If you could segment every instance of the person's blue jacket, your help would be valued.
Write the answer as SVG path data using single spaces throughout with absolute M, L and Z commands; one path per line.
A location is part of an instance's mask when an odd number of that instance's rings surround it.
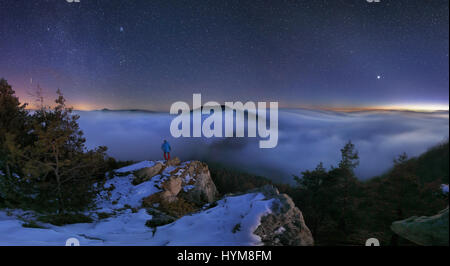
M 166 141 L 162 144 L 161 149 L 165 152 L 170 152 L 171 150 L 170 144 Z

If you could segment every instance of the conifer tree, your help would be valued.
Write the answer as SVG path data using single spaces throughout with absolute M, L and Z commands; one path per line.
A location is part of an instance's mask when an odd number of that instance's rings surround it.
M 5 173 L 5 176 L 0 175 L 0 197 L 9 198 L 14 191 L 15 181 L 13 177 L 14 173 L 20 172 L 20 168 L 16 163 L 8 147 L 12 143 L 19 145 L 25 145 L 27 140 L 25 136 L 27 126 L 28 114 L 26 110 L 26 104 L 21 104 L 15 94 L 15 92 L 5 79 L 0 79 L 0 170 Z
M 55 107 L 51 108 L 44 105 L 32 115 L 32 129 L 35 140 L 32 146 L 19 149 L 11 148 L 16 156 L 25 161 L 24 174 L 35 183 L 38 188 L 40 198 L 52 203 L 52 199 L 56 199 L 56 208 L 58 213 L 62 214 L 68 210 L 77 210 L 85 206 L 90 200 L 92 196 L 92 185 L 95 177 L 100 175 L 105 166 L 104 161 L 106 147 L 100 147 L 95 150 L 87 150 L 85 146 L 85 139 L 77 121 L 80 117 L 72 113 L 73 109 L 66 106 L 65 99 L 59 89 Z

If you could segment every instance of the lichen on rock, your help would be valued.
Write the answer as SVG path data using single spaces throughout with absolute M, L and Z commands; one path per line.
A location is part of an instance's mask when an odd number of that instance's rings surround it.
M 311 246 L 315 244 L 310 230 L 306 225 L 301 211 L 297 208 L 292 200 L 288 195 L 279 193 L 277 189 L 269 185 L 248 192 L 261 192 L 268 198 L 274 199 L 272 206 L 272 213 L 262 217 L 260 226 L 255 230 L 254 234 L 260 236 L 264 245 L 273 246 Z
M 449 246 L 449 207 L 448 207 L 437 214 L 433 216 L 424 216 L 420 217 L 414 216 L 404 220 L 394 222 L 391 226 L 391 230 L 402 237 L 411 241 L 419 245 L 430 246 Z

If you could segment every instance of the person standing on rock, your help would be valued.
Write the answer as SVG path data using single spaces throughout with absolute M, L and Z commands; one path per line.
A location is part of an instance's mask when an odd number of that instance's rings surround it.
M 161 147 L 162 151 L 163 149 L 164 154 L 164 158 L 166 161 L 170 160 L 170 155 L 171 147 L 168 141 L 166 140 L 165 139 Z

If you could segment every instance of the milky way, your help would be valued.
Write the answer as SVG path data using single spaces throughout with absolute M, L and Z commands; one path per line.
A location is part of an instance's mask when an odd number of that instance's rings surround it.
M 105 108 L 123 109 L 128 108 L 167 110 L 173 101 L 190 99 L 193 93 L 202 93 L 206 100 L 277 101 L 284 107 L 313 106 L 370 106 L 407 104 L 414 105 L 421 104 L 448 105 L 448 52 L 449 48 L 448 1 L 386 0 L 376 3 L 362 0 L 294 1 L 248 1 L 242 0 L 212 1 L 158 1 L 122 0 L 106 1 L 82 0 L 78 3 L 61 0 L 1 0 L 0 5 L 0 75 L 11 83 L 22 98 L 30 101 L 27 91 L 35 89 L 38 83 L 51 98 L 56 88 L 61 88 L 71 104 L 80 109 Z

